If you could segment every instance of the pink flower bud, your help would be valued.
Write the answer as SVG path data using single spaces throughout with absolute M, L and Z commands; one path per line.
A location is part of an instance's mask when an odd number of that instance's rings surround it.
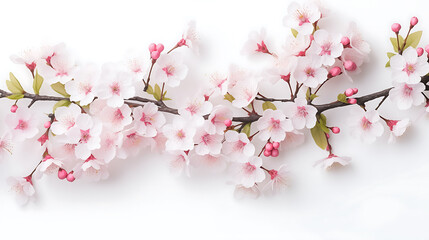
M 48 121 L 44 123 L 44 127 L 47 128 L 49 128 L 51 126 L 51 122 L 49 121 Z
M 331 130 L 334 134 L 336 134 L 340 133 L 340 128 L 336 127 L 332 127 Z
M 348 101 L 347 102 L 350 104 L 356 104 L 357 102 L 358 101 L 354 98 L 350 98 L 346 100 Z
M 75 178 L 73 174 L 75 172 L 71 171 L 70 174 L 69 172 L 66 178 L 67 178 L 67 181 L 72 182 L 76 181 L 75 180 Z
M 271 156 L 272 152 L 272 151 L 265 150 L 264 152 L 264 156 L 267 157 Z
M 230 127 L 232 124 L 232 120 L 228 119 L 224 121 L 224 123 L 226 127 Z
M 161 53 L 164 49 L 164 45 L 162 44 L 157 44 L 156 46 L 156 50 Z
M 155 51 L 156 51 L 156 44 L 155 43 L 151 43 L 148 48 L 150 52 L 151 53 Z
M 411 27 L 413 27 L 418 24 L 418 18 L 416 17 L 412 17 L 410 23 Z
M 343 45 L 344 46 L 348 46 L 350 43 L 350 39 L 347 37 L 342 37 L 341 42 Z
M 13 114 L 14 113 L 17 111 L 18 107 L 15 103 L 14 105 L 11 106 L 10 110 Z
M 353 88 L 353 94 L 357 94 L 358 93 L 358 89 L 357 88 Z
M 290 80 L 291 74 L 287 74 L 289 75 L 281 75 L 281 79 L 285 81 L 285 82 L 289 82 Z
M 279 152 L 278 149 L 273 149 L 271 152 L 271 156 L 274 157 L 278 157 L 279 156 Z
M 273 142 L 273 147 L 274 149 L 278 149 L 280 145 L 280 143 L 278 142 Z
M 349 88 L 347 89 L 346 90 L 344 93 L 347 97 L 350 97 L 355 94 L 354 93 L 353 89 Z
M 151 54 L 152 59 L 153 59 L 155 60 L 159 58 L 160 54 L 160 52 L 158 51 L 153 51 Z
M 68 174 L 64 169 L 60 168 L 58 171 L 58 178 L 62 180 L 66 178 L 67 178 Z
M 334 67 L 330 69 L 329 74 L 333 77 L 335 77 L 341 74 L 341 68 L 339 67 Z
M 419 57 L 423 55 L 424 51 L 424 49 L 420 47 L 416 49 L 418 56 Z
M 352 61 L 348 60 L 343 63 L 343 64 L 346 70 L 351 72 L 356 70 L 357 69 L 357 65 Z
M 274 150 L 273 149 L 273 144 L 269 142 L 265 145 L 265 150 L 270 151 Z
M 429 54 L 429 44 L 425 47 L 425 51 Z
M 398 33 L 399 33 L 399 32 L 401 29 L 401 25 L 398 23 L 394 23 L 393 25 L 392 23 L 391 29 L 393 32 Z

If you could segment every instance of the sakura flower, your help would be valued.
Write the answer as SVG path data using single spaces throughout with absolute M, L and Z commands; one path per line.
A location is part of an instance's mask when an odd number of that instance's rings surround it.
M 325 81 L 327 79 L 328 71 L 322 67 L 321 62 L 316 59 L 312 57 L 305 57 L 299 59 L 296 69 L 292 73 L 291 77 L 299 83 L 301 83 L 308 87 L 314 88 Z
M 178 111 L 181 116 L 188 120 L 189 120 L 197 126 L 201 126 L 202 125 L 204 121 L 204 117 L 203 116 L 210 113 L 213 107 L 213 106 L 209 101 L 205 101 L 205 98 L 202 96 L 198 96 L 191 99 L 188 99 L 186 104 L 184 108 L 180 108 Z
M 296 37 L 292 36 L 288 36 L 286 39 L 286 43 L 284 44 L 283 48 L 285 52 L 285 55 L 290 56 L 305 56 L 305 52 L 309 47 L 311 43 L 311 40 L 310 35 L 306 35 L 302 34 L 299 33 Z
M 287 81 L 289 80 L 290 76 L 291 73 L 295 70 L 298 60 L 298 58 L 294 56 L 284 55 L 286 54 L 281 54 L 275 61 L 275 65 L 264 72 L 264 80 L 268 81 L 273 84 L 275 84 L 281 79 Z
M 341 56 L 341 61 L 337 60 L 333 66 L 334 67 L 339 67 L 343 70 L 340 72 L 344 73 L 345 76 L 349 81 L 353 82 L 352 76 L 356 75 L 361 72 L 360 66 L 363 64 L 364 60 L 363 56 L 353 48 L 345 48 Z M 354 67 L 349 68 L 347 67 L 346 69 L 348 62 L 353 64 L 354 64 Z
M 362 60 L 366 60 L 371 50 L 369 44 L 365 41 L 363 39 L 361 34 L 358 30 L 356 24 L 357 23 L 351 23 L 349 27 L 348 32 L 346 36 L 350 39 L 350 47 L 356 51 L 361 55 L 362 59 Z
M 67 107 L 60 107 L 56 109 L 55 114 L 55 120 L 51 125 L 51 131 L 56 135 L 60 135 L 65 134 L 68 130 L 74 126 L 76 122 L 76 118 L 81 114 L 81 109 L 78 105 L 74 104 L 72 104 Z
M 266 31 L 263 27 L 259 32 L 254 31 L 249 34 L 249 37 L 246 43 L 245 43 L 241 52 L 246 55 L 251 55 L 257 53 L 264 53 L 271 54 L 266 45 Z
M 389 138 L 388 143 L 394 143 L 396 142 L 396 138 L 402 136 L 405 132 L 407 128 L 411 125 L 410 121 L 407 117 L 406 119 L 400 120 L 386 120 L 386 122 L 390 130 L 390 134 Z
M 199 155 L 203 155 L 210 154 L 215 155 L 220 154 L 222 146 L 223 135 L 215 134 L 210 134 L 206 131 L 203 129 L 199 129 L 195 135 L 194 138 L 194 143 L 197 144 L 195 148 L 195 152 Z
M 176 117 L 172 124 L 168 124 L 163 127 L 163 133 L 167 139 L 165 146 L 167 151 L 181 150 L 185 151 L 194 149 L 194 143 L 193 139 L 196 132 L 196 129 L 188 124 L 188 123 L 184 118 L 180 117 Z
M 133 80 L 141 80 L 145 74 L 146 70 L 146 68 L 149 64 L 147 60 L 146 56 L 143 52 L 137 51 L 130 51 L 127 55 L 125 61 L 125 67 L 128 72 L 131 73 Z
M 200 53 L 199 52 L 199 38 L 196 29 L 196 22 L 194 21 L 190 21 L 188 24 L 187 28 L 182 36 L 182 39 L 179 41 L 177 45 L 180 46 L 186 46 L 193 49 L 196 54 Z
M 229 93 L 234 97 L 234 100 L 232 101 L 232 105 L 238 108 L 242 108 L 247 106 L 253 101 L 256 96 L 258 92 L 258 82 L 254 79 L 248 79 L 247 81 L 243 82 L 241 82 L 231 89 Z
M 286 132 L 292 132 L 293 128 L 291 120 L 286 118 L 282 111 L 278 110 L 267 109 L 263 112 L 263 116 L 256 122 L 259 132 L 259 136 L 262 141 L 265 141 L 271 138 L 272 141 L 279 142 L 284 140 L 286 136 Z
M 4 133 L 0 138 L 0 161 L 3 159 L 6 153 L 11 154 L 12 154 L 12 139 L 9 133 Z
M 155 137 L 157 134 L 159 129 L 164 125 L 166 121 L 164 115 L 160 112 L 158 112 L 158 108 L 155 104 L 151 103 L 147 103 L 142 107 L 138 107 L 133 109 L 134 127 L 138 133 L 142 136 L 149 137 Z
M 11 131 L 10 131 L 15 141 L 22 141 L 26 139 L 33 138 L 39 131 L 38 126 L 39 119 L 37 115 L 32 111 L 28 108 L 23 107 L 18 109 L 15 113 L 10 114 L 5 120 L 7 125 Z
M 100 99 L 107 100 L 107 105 L 111 107 L 121 107 L 124 103 L 124 99 L 130 98 L 135 95 L 135 90 L 132 79 L 132 75 L 124 71 L 119 70 L 112 64 L 105 64 L 102 69 L 101 80 L 100 84 L 98 86 L 98 90 L 97 94 Z
M 109 107 L 107 106 L 100 112 L 99 116 L 105 126 L 109 127 L 112 131 L 117 132 L 122 130 L 132 122 L 131 111 L 130 107 L 125 104 L 120 107 L 116 108 Z
M 293 132 L 288 132 L 284 141 L 282 142 L 281 147 L 282 148 L 284 147 L 289 149 L 293 149 L 298 146 L 304 143 L 305 137 L 303 133 L 296 130 L 291 131 Z
M 121 159 L 125 159 L 130 156 L 136 156 L 141 150 L 143 145 L 147 142 L 147 138 L 140 136 L 137 131 L 133 128 L 132 128 L 123 132 L 123 139 L 122 144 L 117 150 L 117 157 Z
M 23 178 L 19 178 L 11 177 L 7 179 L 8 184 L 11 188 L 11 189 L 15 194 L 15 198 L 20 205 L 24 205 L 34 196 L 35 192 L 32 182 L 31 176 L 30 176 Z
M 298 130 L 302 129 L 306 127 L 310 129 L 314 127 L 316 123 L 316 116 L 317 110 L 314 106 L 308 105 L 306 99 L 302 98 L 298 97 L 300 98 L 296 98 L 294 103 L 290 103 L 290 102 L 285 104 L 285 113 L 288 118 L 291 119 L 294 128 Z
M 312 57 L 318 59 L 322 65 L 331 66 L 335 63 L 335 59 L 341 56 L 343 49 L 343 45 L 341 42 L 341 35 L 331 35 L 325 30 L 319 30 L 314 33 L 314 40 L 308 51 L 309 54 L 312 54 Z
M 60 168 L 64 165 L 63 164 L 60 160 L 54 158 L 50 155 L 47 155 L 40 164 L 37 170 L 41 173 L 44 174 L 50 175 L 54 173 L 57 173 L 59 169 Z
M 314 166 L 321 165 L 324 170 L 328 170 L 348 165 L 351 160 L 349 157 L 340 157 L 336 155 L 331 153 L 328 157 L 325 158 L 315 162 Z
M 58 46 L 56 50 L 52 49 L 48 56 L 42 56 L 43 60 L 37 64 L 39 73 L 50 83 L 60 82 L 64 84 L 72 79 L 74 75 L 76 68 L 76 64 L 73 56 L 67 51 L 66 51 L 64 46 Z
M 288 9 L 288 13 L 285 17 L 283 21 L 284 25 L 291 28 L 296 30 L 300 33 L 305 35 L 309 35 L 313 32 L 314 28 L 313 24 L 321 18 L 321 13 L 316 4 L 309 2 L 305 3 L 301 5 L 295 2 L 294 2 L 289 5 Z
M 221 172 L 225 170 L 227 166 L 227 163 L 224 155 L 220 154 L 216 155 L 207 154 L 205 155 L 198 155 L 192 156 L 192 165 L 201 168 L 209 170 L 211 172 Z
M 111 129 L 105 128 L 104 128 L 100 136 L 100 148 L 92 151 L 92 154 L 95 158 L 99 159 L 103 159 L 105 163 L 109 163 L 111 161 L 116 157 L 117 149 L 122 146 L 123 139 L 123 135 L 122 132 L 116 132 L 108 131 Z
M 19 55 L 15 55 L 9 56 L 13 63 L 25 65 L 33 74 L 35 69 L 36 69 L 37 63 L 39 61 L 40 57 L 40 51 L 37 49 L 28 49 L 24 51 Z
M 92 64 L 88 64 L 83 66 L 82 66 L 77 69 L 75 75 L 74 80 L 70 81 L 65 84 L 65 88 L 67 92 L 71 95 L 69 100 L 76 102 L 80 101 L 80 105 L 83 106 L 87 105 L 92 102 L 96 95 L 95 87 L 99 79 L 99 70 L 96 65 Z
M 262 165 L 262 159 L 259 157 L 253 156 L 249 158 L 243 163 L 234 163 L 231 167 L 231 173 L 235 183 L 247 188 L 251 187 L 257 183 L 261 182 L 265 179 L 265 175 L 264 170 L 260 168 Z
M 360 109 L 356 109 L 356 110 L 351 112 L 351 115 L 349 123 L 352 130 L 352 135 L 357 138 L 361 139 L 364 143 L 373 143 L 376 139 L 376 137 L 380 137 L 383 134 L 384 130 L 382 123 L 380 122 L 380 118 L 377 111 L 375 110 L 364 111 Z
M 429 64 L 427 60 L 426 56 L 420 56 L 419 58 L 416 49 L 409 47 L 404 51 L 402 55 L 399 54 L 394 56 L 390 59 L 390 63 L 392 72 L 392 76 L 393 80 L 400 83 L 415 84 L 421 81 L 421 77 L 429 73 Z
M 109 174 L 107 166 L 105 162 L 101 160 L 96 158 L 92 155 L 90 155 L 80 167 L 75 168 L 74 172 L 74 176 L 77 178 L 84 177 L 89 179 L 93 181 L 98 181 L 107 179 L 109 176 Z
M 259 197 L 260 196 L 260 192 L 259 188 L 257 184 L 252 185 L 254 186 L 248 188 L 243 186 L 244 185 L 237 185 L 235 188 L 234 193 L 234 197 L 238 199 L 251 198 L 255 199 Z
M 73 144 L 63 143 L 65 142 L 60 140 L 62 139 L 58 137 L 56 137 L 51 140 L 47 142 L 47 149 L 50 155 L 55 159 L 67 164 L 72 162 L 76 160 L 75 153 L 75 144 Z
M 254 155 L 255 149 L 254 145 L 252 144 L 245 133 L 239 133 L 235 131 L 230 130 L 225 133 L 225 142 L 224 142 L 222 150 L 224 154 L 230 157 L 234 160 L 242 162 L 246 160 L 246 157 L 250 157 Z M 244 155 L 245 157 L 242 156 Z
M 152 78 L 159 82 L 164 83 L 171 87 L 175 87 L 179 86 L 180 82 L 186 77 L 188 72 L 188 68 L 183 62 L 181 55 L 176 54 L 165 54 L 160 56 L 153 67 Z
M 426 88 L 424 84 L 420 82 L 416 84 L 398 83 L 394 83 L 394 88 L 390 90 L 389 95 L 390 99 L 398 106 L 398 108 L 402 110 L 409 109 L 412 105 L 417 106 L 425 102 L 425 99 L 423 94 L 422 93 Z
M 69 130 L 66 134 L 66 143 L 71 144 L 76 144 L 75 149 L 75 157 L 82 159 L 87 159 L 91 155 L 91 151 L 100 148 L 100 135 L 102 130 L 102 126 L 100 122 L 96 122 L 87 114 L 82 114 L 77 117 L 75 126 Z
M 286 165 L 281 165 L 278 169 L 278 170 L 273 169 L 268 172 L 270 176 L 270 179 L 263 189 L 265 191 L 271 193 L 281 192 L 287 189 L 289 182 L 288 184 L 288 179 L 289 171 Z
M 204 127 L 207 132 L 211 134 L 223 134 L 226 128 L 225 124 L 225 120 L 232 119 L 233 115 L 232 111 L 226 107 L 221 105 L 216 105 L 213 109 L 208 118 L 208 120 L 204 125 Z
M 183 173 L 185 173 L 185 175 L 189 177 L 190 176 L 189 171 L 190 161 L 188 156 L 185 152 L 181 151 L 173 151 L 171 154 L 171 159 L 170 157 L 169 165 L 170 173 L 175 176 L 179 176 Z
M 214 92 L 218 92 L 222 95 L 224 95 L 227 93 L 228 89 L 229 82 L 228 77 L 218 73 L 215 73 L 211 75 L 209 81 L 210 84 L 212 89 L 214 89 Z

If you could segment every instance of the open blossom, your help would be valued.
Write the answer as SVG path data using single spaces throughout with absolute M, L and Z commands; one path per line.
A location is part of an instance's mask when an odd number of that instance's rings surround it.
M 62 161 L 59 160 L 54 158 L 50 155 L 47 155 L 42 161 L 38 167 L 38 171 L 41 173 L 50 175 L 58 172 L 59 168 L 61 168 L 63 165 Z
M 237 199 L 251 198 L 254 199 L 258 198 L 261 194 L 260 190 L 257 184 L 252 185 L 254 186 L 248 188 L 243 186 L 244 185 L 237 185 L 235 188 L 234 193 L 234 197 Z
M 103 159 L 105 163 L 108 163 L 116 157 L 117 149 L 122 146 L 123 138 L 123 133 L 121 132 L 113 132 L 109 129 L 103 128 L 100 138 L 100 148 L 92 151 L 92 155 L 96 158 L 99 159 Z
M 37 63 L 38 70 L 41 75 L 50 83 L 60 82 L 64 84 L 72 79 L 76 70 L 76 65 L 74 57 L 66 50 L 64 44 L 60 44 L 50 49 L 44 49 L 44 54 L 41 61 Z
M 287 167 L 287 165 L 281 165 L 277 170 L 273 169 L 268 172 L 270 176 L 270 179 L 263 189 L 266 192 L 272 193 L 281 192 L 287 189 L 289 183 L 288 179 L 289 171 Z
M 100 148 L 100 136 L 102 129 L 102 124 L 94 121 L 94 120 L 90 115 L 86 114 L 82 114 L 77 117 L 75 126 L 69 130 L 66 134 L 66 143 L 71 144 L 75 144 L 75 154 L 77 158 L 83 159 L 87 159 L 91 155 L 91 151 Z
M 424 76 L 429 73 L 429 64 L 427 61 L 427 57 L 422 55 L 419 58 L 416 49 L 409 47 L 404 51 L 402 55 L 395 55 L 390 59 L 390 63 L 392 72 L 392 76 L 393 80 L 400 83 L 404 82 L 408 84 L 415 84 L 420 82 L 422 76 Z
M 204 125 L 205 130 L 209 133 L 211 134 L 215 134 L 215 133 L 219 134 L 223 134 L 226 129 L 225 120 L 231 120 L 233 116 L 233 115 L 232 111 L 228 108 L 224 106 L 220 105 L 216 105 L 213 109 Z
M 192 49 L 197 55 L 199 52 L 199 38 L 196 29 L 196 22 L 194 21 L 190 21 L 188 24 L 188 25 L 182 36 L 182 38 L 179 42 L 178 45 L 181 46 L 186 46 Z
M 133 128 L 131 128 L 124 131 L 123 132 L 123 137 L 122 144 L 117 150 L 117 154 L 116 156 L 121 159 L 125 159 L 130 156 L 135 156 L 142 150 L 143 146 L 147 143 L 147 139 L 150 139 L 142 136 L 138 134 L 138 132 Z
M 262 165 L 262 159 L 259 157 L 253 156 L 248 158 L 242 163 L 234 163 L 231 167 L 231 173 L 235 183 L 247 188 L 252 187 L 256 183 L 260 183 L 265 179 L 265 175 L 264 170 L 260 168 Z
M 249 37 L 247 41 L 244 45 L 242 50 L 242 54 L 249 55 L 251 55 L 257 53 L 270 53 L 266 45 L 266 31 L 263 27 L 259 32 L 254 31 L 249 34 Z
M 314 127 L 316 123 L 316 116 L 317 110 L 314 106 L 308 105 L 307 104 L 307 100 L 304 98 L 296 98 L 294 103 L 286 103 L 285 109 L 285 113 L 288 118 L 291 119 L 294 128 L 300 130 L 298 129 L 303 129 L 305 127 L 309 128 L 309 129 Z
M 181 56 L 176 53 L 169 54 L 164 54 L 159 57 L 156 63 L 153 68 L 152 78 L 159 82 L 164 83 L 171 87 L 175 87 L 179 86 L 181 81 L 187 76 L 188 71 L 188 67 L 184 64 Z
M 209 81 L 210 85 L 210 89 L 212 89 L 212 94 L 216 94 L 218 93 L 222 95 L 224 95 L 226 94 L 228 90 L 229 80 L 226 76 L 219 73 L 214 73 L 210 75 Z
M 19 204 L 23 205 L 27 203 L 31 197 L 32 198 L 34 196 L 35 192 L 30 175 L 29 177 L 21 178 L 23 177 L 19 178 L 11 177 L 7 179 L 8 184 L 11 188 L 11 191 L 15 193 L 15 198 Z
M 224 155 L 220 154 L 215 155 L 209 154 L 205 154 L 207 155 L 196 155 L 192 156 L 192 166 L 195 166 L 201 169 L 207 170 L 211 172 L 221 172 L 225 170 L 227 166 L 227 163 Z
M 164 115 L 158 111 L 158 107 L 152 103 L 147 103 L 142 107 L 138 107 L 133 109 L 134 127 L 138 133 L 142 136 L 149 137 L 155 137 L 157 134 L 160 128 L 164 125 L 166 121 Z
M 120 70 L 112 64 L 105 64 L 102 69 L 102 73 L 100 77 L 100 81 L 97 87 L 98 92 L 97 93 L 98 97 L 101 99 L 107 100 L 107 105 L 111 107 L 121 107 L 124 103 L 124 99 L 130 98 L 135 95 L 135 89 L 133 85 L 133 81 L 132 76 L 130 73 Z
M 198 96 L 191 99 L 188 99 L 186 104 L 185 107 L 179 109 L 178 111 L 181 116 L 193 123 L 197 126 L 201 126 L 202 125 L 204 121 L 204 117 L 203 116 L 210 113 L 213 107 L 213 106 L 209 101 L 205 101 L 205 98 L 202 96 Z
M 3 159 L 6 153 L 11 154 L 12 154 L 12 139 L 9 133 L 4 133 L 0 138 L 0 161 Z
M 127 105 L 125 104 L 120 107 L 116 108 L 114 108 L 107 106 L 100 112 L 98 116 L 105 126 L 108 126 L 112 131 L 117 132 L 122 130 L 132 122 L 131 112 L 131 108 Z
M 149 65 L 145 52 L 141 51 L 129 51 L 125 57 L 124 63 L 126 71 L 132 74 L 132 79 L 136 81 L 140 81 L 144 76 L 146 73 L 147 68 Z
M 394 88 L 390 90 L 389 95 L 390 99 L 397 105 L 399 109 L 403 110 L 408 109 L 412 106 L 417 106 L 425 102 L 425 98 L 424 97 L 423 92 L 426 88 L 424 84 L 420 82 L 416 84 L 398 83 L 394 83 Z
M 70 94 L 70 100 L 76 102 L 80 101 L 81 106 L 87 105 L 93 101 L 96 95 L 95 88 L 99 79 L 99 71 L 98 67 L 94 64 L 89 64 L 79 67 L 76 71 L 75 76 L 73 80 L 66 83 L 65 88 L 68 94 Z
M 366 60 L 371 50 L 369 44 L 362 38 L 362 34 L 358 31 L 356 24 L 357 23 L 350 23 L 350 25 L 346 36 L 350 39 L 350 46 L 351 48 L 359 53 L 362 59 L 362 60 Z
M 310 35 L 306 35 L 302 34 L 299 33 L 296 37 L 292 36 L 288 36 L 284 45 L 283 46 L 284 52 L 285 50 L 285 55 L 290 56 L 304 56 L 306 51 L 309 47 L 311 43 L 311 40 Z
M 256 79 L 251 78 L 246 81 L 241 82 L 237 84 L 234 88 L 230 89 L 229 93 L 234 97 L 234 100 L 232 101 L 232 105 L 238 108 L 242 108 L 247 106 L 253 101 L 256 96 L 258 92 L 258 83 Z
M 81 114 L 81 109 L 78 105 L 74 104 L 72 104 L 67 107 L 60 107 L 56 109 L 55 114 L 55 120 L 51 125 L 51 131 L 56 135 L 60 135 L 65 134 L 68 130 L 74 126 L 76 122 L 76 118 Z
M 364 143 L 373 143 L 376 139 L 376 137 L 380 137 L 383 134 L 384 130 L 382 123 L 380 121 L 380 117 L 377 111 L 373 110 L 365 111 L 361 109 L 357 109 L 351 112 L 351 116 L 349 122 L 352 129 L 352 135 L 357 138 L 361 139 Z
M 232 131 L 227 131 L 225 134 L 225 142 L 224 142 L 222 150 L 224 154 L 232 158 L 233 160 L 238 161 L 244 161 L 246 157 L 248 157 L 252 156 L 255 152 L 255 148 L 253 144 L 252 144 L 245 133 L 240 133 L 230 130 Z M 244 155 L 245 157 L 242 156 Z
M 313 57 L 304 57 L 299 59 L 297 66 L 293 72 L 291 76 L 299 83 L 301 83 L 308 87 L 314 88 L 325 81 L 328 75 L 326 68 L 322 67 L 321 62 Z
M 265 141 L 271 138 L 271 140 L 276 142 L 280 142 L 284 140 L 286 136 L 286 132 L 292 132 L 293 128 L 291 120 L 286 118 L 282 111 L 278 110 L 267 109 L 264 112 L 262 117 L 258 119 L 256 123 L 259 131 L 259 136 L 261 140 Z
M 10 56 L 11 61 L 17 64 L 21 64 L 25 66 L 33 73 L 34 73 L 34 71 L 40 58 L 40 53 L 39 49 L 27 49 L 20 54 L 18 55 L 14 55 Z
M 402 136 L 405 132 L 407 128 L 411 125 L 410 121 L 407 117 L 406 119 L 400 120 L 387 120 L 386 122 L 390 130 L 390 134 L 389 138 L 388 143 L 394 143 L 396 142 L 396 138 Z
M 325 30 L 319 30 L 314 33 L 314 40 L 308 51 L 309 54 L 312 54 L 312 57 L 317 59 L 322 64 L 326 66 L 331 66 L 335 63 L 335 59 L 341 56 L 343 49 L 343 45 L 341 42 L 341 35 L 331 35 Z
M 181 150 L 185 151 L 194 149 L 194 142 L 193 140 L 196 130 L 194 126 L 188 124 L 188 123 L 184 118 L 180 117 L 176 117 L 171 124 L 168 124 L 163 127 L 163 133 L 167 139 L 165 146 L 167 151 Z
M 102 160 L 96 158 L 92 155 L 90 155 L 84 162 L 79 164 L 74 170 L 74 176 L 77 178 L 84 177 L 93 181 L 98 181 L 108 179 L 109 175 L 108 169 L 106 163 Z
M 215 155 L 220 154 L 222 146 L 223 135 L 215 134 L 211 134 L 206 131 L 203 129 L 199 129 L 195 135 L 194 138 L 194 143 L 198 145 L 195 146 L 195 152 L 199 155 L 203 155 L 210 154 Z
M 323 169 L 328 170 L 338 167 L 344 166 L 348 165 L 351 160 L 349 157 L 340 157 L 336 155 L 331 153 L 328 157 L 325 158 L 315 162 L 314 166 L 319 165 L 321 165 Z
M 183 172 L 186 176 L 190 176 L 189 168 L 190 166 L 190 162 L 188 154 L 182 151 L 171 151 L 171 156 L 169 160 L 169 169 L 171 174 L 175 176 L 180 176 Z
M 282 80 L 288 81 L 290 77 L 290 74 L 294 71 L 298 61 L 298 57 L 288 55 L 284 54 L 281 54 L 275 61 L 275 65 L 272 67 L 268 69 L 264 73 L 263 80 L 271 82 L 269 83 L 276 84 L 279 80 L 283 79 Z
M 311 2 L 308 2 L 301 5 L 295 2 L 294 2 L 289 5 L 288 9 L 288 13 L 285 17 L 283 21 L 285 26 L 289 27 L 296 30 L 300 33 L 305 35 L 309 35 L 313 32 L 314 28 L 313 24 L 321 18 L 321 13 L 317 5 Z
M 37 115 L 31 110 L 28 108 L 24 107 L 19 109 L 14 113 L 10 114 L 6 119 L 6 123 L 15 141 L 22 141 L 34 137 L 39 131 L 38 126 L 39 120 Z

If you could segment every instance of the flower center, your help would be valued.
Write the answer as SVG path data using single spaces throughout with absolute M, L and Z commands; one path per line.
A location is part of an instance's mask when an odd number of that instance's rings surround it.
M 371 128 L 372 123 L 365 117 L 364 116 L 361 120 L 361 125 L 364 130 L 367 130 Z
M 91 137 L 90 133 L 90 129 L 86 130 L 80 130 L 81 132 L 81 138 L 79 142 L 82 143 L 87 143 Z
M 272 118 L 271 119 L 271 124 L 272 128 L 277 129 L 280 127 L 280 120 Z
M 310 22 L 306 14 L 304 13 L 306 12 L 302 12 L 299 10 L 297 10 L 297 19 L 299 22 L 299 26 L 301 26 L 306 23 L 310 23 Z
M 80 89 L 83 93 L 84 92 L 85 95 L 87 95 L 92 92 L 92 86 L 90 84 L 86 83 L 80 83 Z
M 322 48 L 322 49 L 320 53 L 320 56 L 327 55 L 331 55 L 331 43 L 326 43 L 320 47 Z
M 413 88 L 406 84 L 405 85 L 403 89 L 403 92 L 404 96 L 410 97 L 412 93 L 413 89 Z
M 176 134 L 178 138 L 182 140 L 183 139 L 187 136 L 186 135 L 185 133 L 181 128 L 178 132 L 177 130 L 177 134 Z
M 124 117 L 120 109 L 117 109 L 114 113 L 114 120 L 119 121 L 123 120 L 124 118 Z
M 211 136 L 208 134 L 204 134 L 201 139 L 204 144 L 207 145 L 211 142 Z
M 146 115 L 145 113 L 142 113 L 142 117 L 141 117 L 140 121 L 145 122 L 143 123 L 147 126 L 148 125 L 152 125 L 151 121 L 151 117 Z
M 315 70 L 313 68 L 309 67 L 304 70 L 306 75 L 308 76 L 306 77 L 314 77 L 315 75 Z
M 268 173 L 270 174 L 271 180 L 275 179 L 278 175 L 278 171 L 277 171 L 273 169 L 274 170 L 270 170 Z
M 257 42 L 257 47 L 256 52 L 269 53 L 269 52 L 265 43 L 264 42 L 263 40 L 260 44 L 258 43 Z
M 161 69 L 166 73 L 166 75 L 169 77 L 173 75 L 175 70 L 174 66 L 170 65 L 168 66 L 167 66 Z
M 16 127 L 14 128 L 17 130 L 24 130 L 28 128 L 28 123 L 26 121 L 20 120 L 19 121 Z
M 241 150 L 248 144 L 240 140 L 235 144 L 235 149 L 237 150 Z
M 299 117 L 303 117 L 305 118 L 308 114 L 308 113 L 305 106 L 298 106 L 297 109 L 297 114 Z
M 253 173 L 256 169 L 256 167 L 250 163 L 248 162 L 246 163 L 245 164 L 244 169 L 245 173 L 249 174 Z
M 414 64 L 411 64 L 407 63 L 404 69 L 402 70 L 406 72 L 408 76 L 414 73 L 415 69 L 416 71 Z
M 118 82 L 113 83 L 111 86 L 110 86 L 112 94 L 117 95 L 121 94 L 120 93 L 120 87 Z

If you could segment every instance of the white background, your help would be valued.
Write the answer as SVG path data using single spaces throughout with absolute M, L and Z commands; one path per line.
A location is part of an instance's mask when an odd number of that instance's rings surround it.
M 111 168 L 111 177 L 106 181 L 98 183 L 76 182 L 72 184 L 49 176 L 35 183 L 38 198 L 25 207 L 18 207 L 4 180 L 11 175 L 26 175 L 39 160 L 31 144 L 17 146 L 14 158 L 0 163 L 0 239 L 103 239 L 282 239 L 429 239 L 428 225 L 429 217 L 429 160 L 427 156 L 428 117 L 417 118 L 422 109 L 411 112 L 400 112 L 390 109 L 388 101 L 381 109 L 382 115 L 393 119 L 408 115 L 416 122 L 396 145 L 387 145 L 387 133 L 373 145 L 365 145 L 351 138 L 345 126 L 348 109 L 334 110 L 328 113 L 329 123 L 342 127 L 342 134 L 331 139 L 337 155 L 353 157 L 353 164 L 342 172 L 325 172 L 312 166 L 313 162 L 324 157 L 325 153 L 317 148 L 309 137 L 301 148 L 282 152 L 280 158 L 268 161 L 266 165 L 275 166 L 287 161 L 291 170 L 291 188 L 286 194 L 275 197 L 263 197 L 257 200 L 238 201 L 232 196 L 233 186 L 227 185 L 224 175 L 202 176 L 197 173 L 191 178 L 170 176 L 164 155 L 141 153 L 138 158 L 114 162 Z M 0 6 L 0 80 L 6 80 L 10 70 L 25 80 L 24 70 L 10 62 L 9 56 L 30 47 L 46 43 L 66 42 L 80 60 L 99 63 L 120 60 L 129 49 L 146 50 L 149 42 L 163 42 L 168 49 L 179 40 L 183 28 L 189 20 L 196 19 L 202 42 L 202 55 L 197 59 L 199 68 L 194 69 L 181 90 L 172 91 L 176 96 L 189 94 L 192 83 L 208 80 L 204 76 L 216 70 L 224 71 L 231 62 L 249 66 L 249 61 L 240 55 L 240 50 L 250 31 L 265 27 L 274 43 L 280 47 L 289 31 L 281 25 L 290 1 L 234 1 L 228 0 L 206 1 L 173 0 L 169 1 L 90 1 L 86 0 L 64 1 L 1 1 Z M 371 60 L 354 84 L 338 81 L 329 85 L 335 93 L 356 85 L 362 94 L 389 87 L 391 74 L 384 67 L 386 60 L 385 52 L 392 50 L 388 38 L 392 36 L 390 25 L 396 21 L 407 27 L 410 17 L 416 15 L 421 19 L 417 29 L 429 29 L 428 4 L 421 0 L 385 0 L 381 1 L 353 0 L 328 0 L 324 2 L 331 11 L 331 17 L 325 24 L 343 31 L 349 21 L 355 21 L 372 47 Z M 1 121 L 12 103 L 7 100 L 0 100 Z M 428 36 L 424 33 L 422 46 L 429 42 Z M 327 95 L 325 101 L 332 100 L 334 94 Z M 265 62 L 264 58 L 253 61 Z

